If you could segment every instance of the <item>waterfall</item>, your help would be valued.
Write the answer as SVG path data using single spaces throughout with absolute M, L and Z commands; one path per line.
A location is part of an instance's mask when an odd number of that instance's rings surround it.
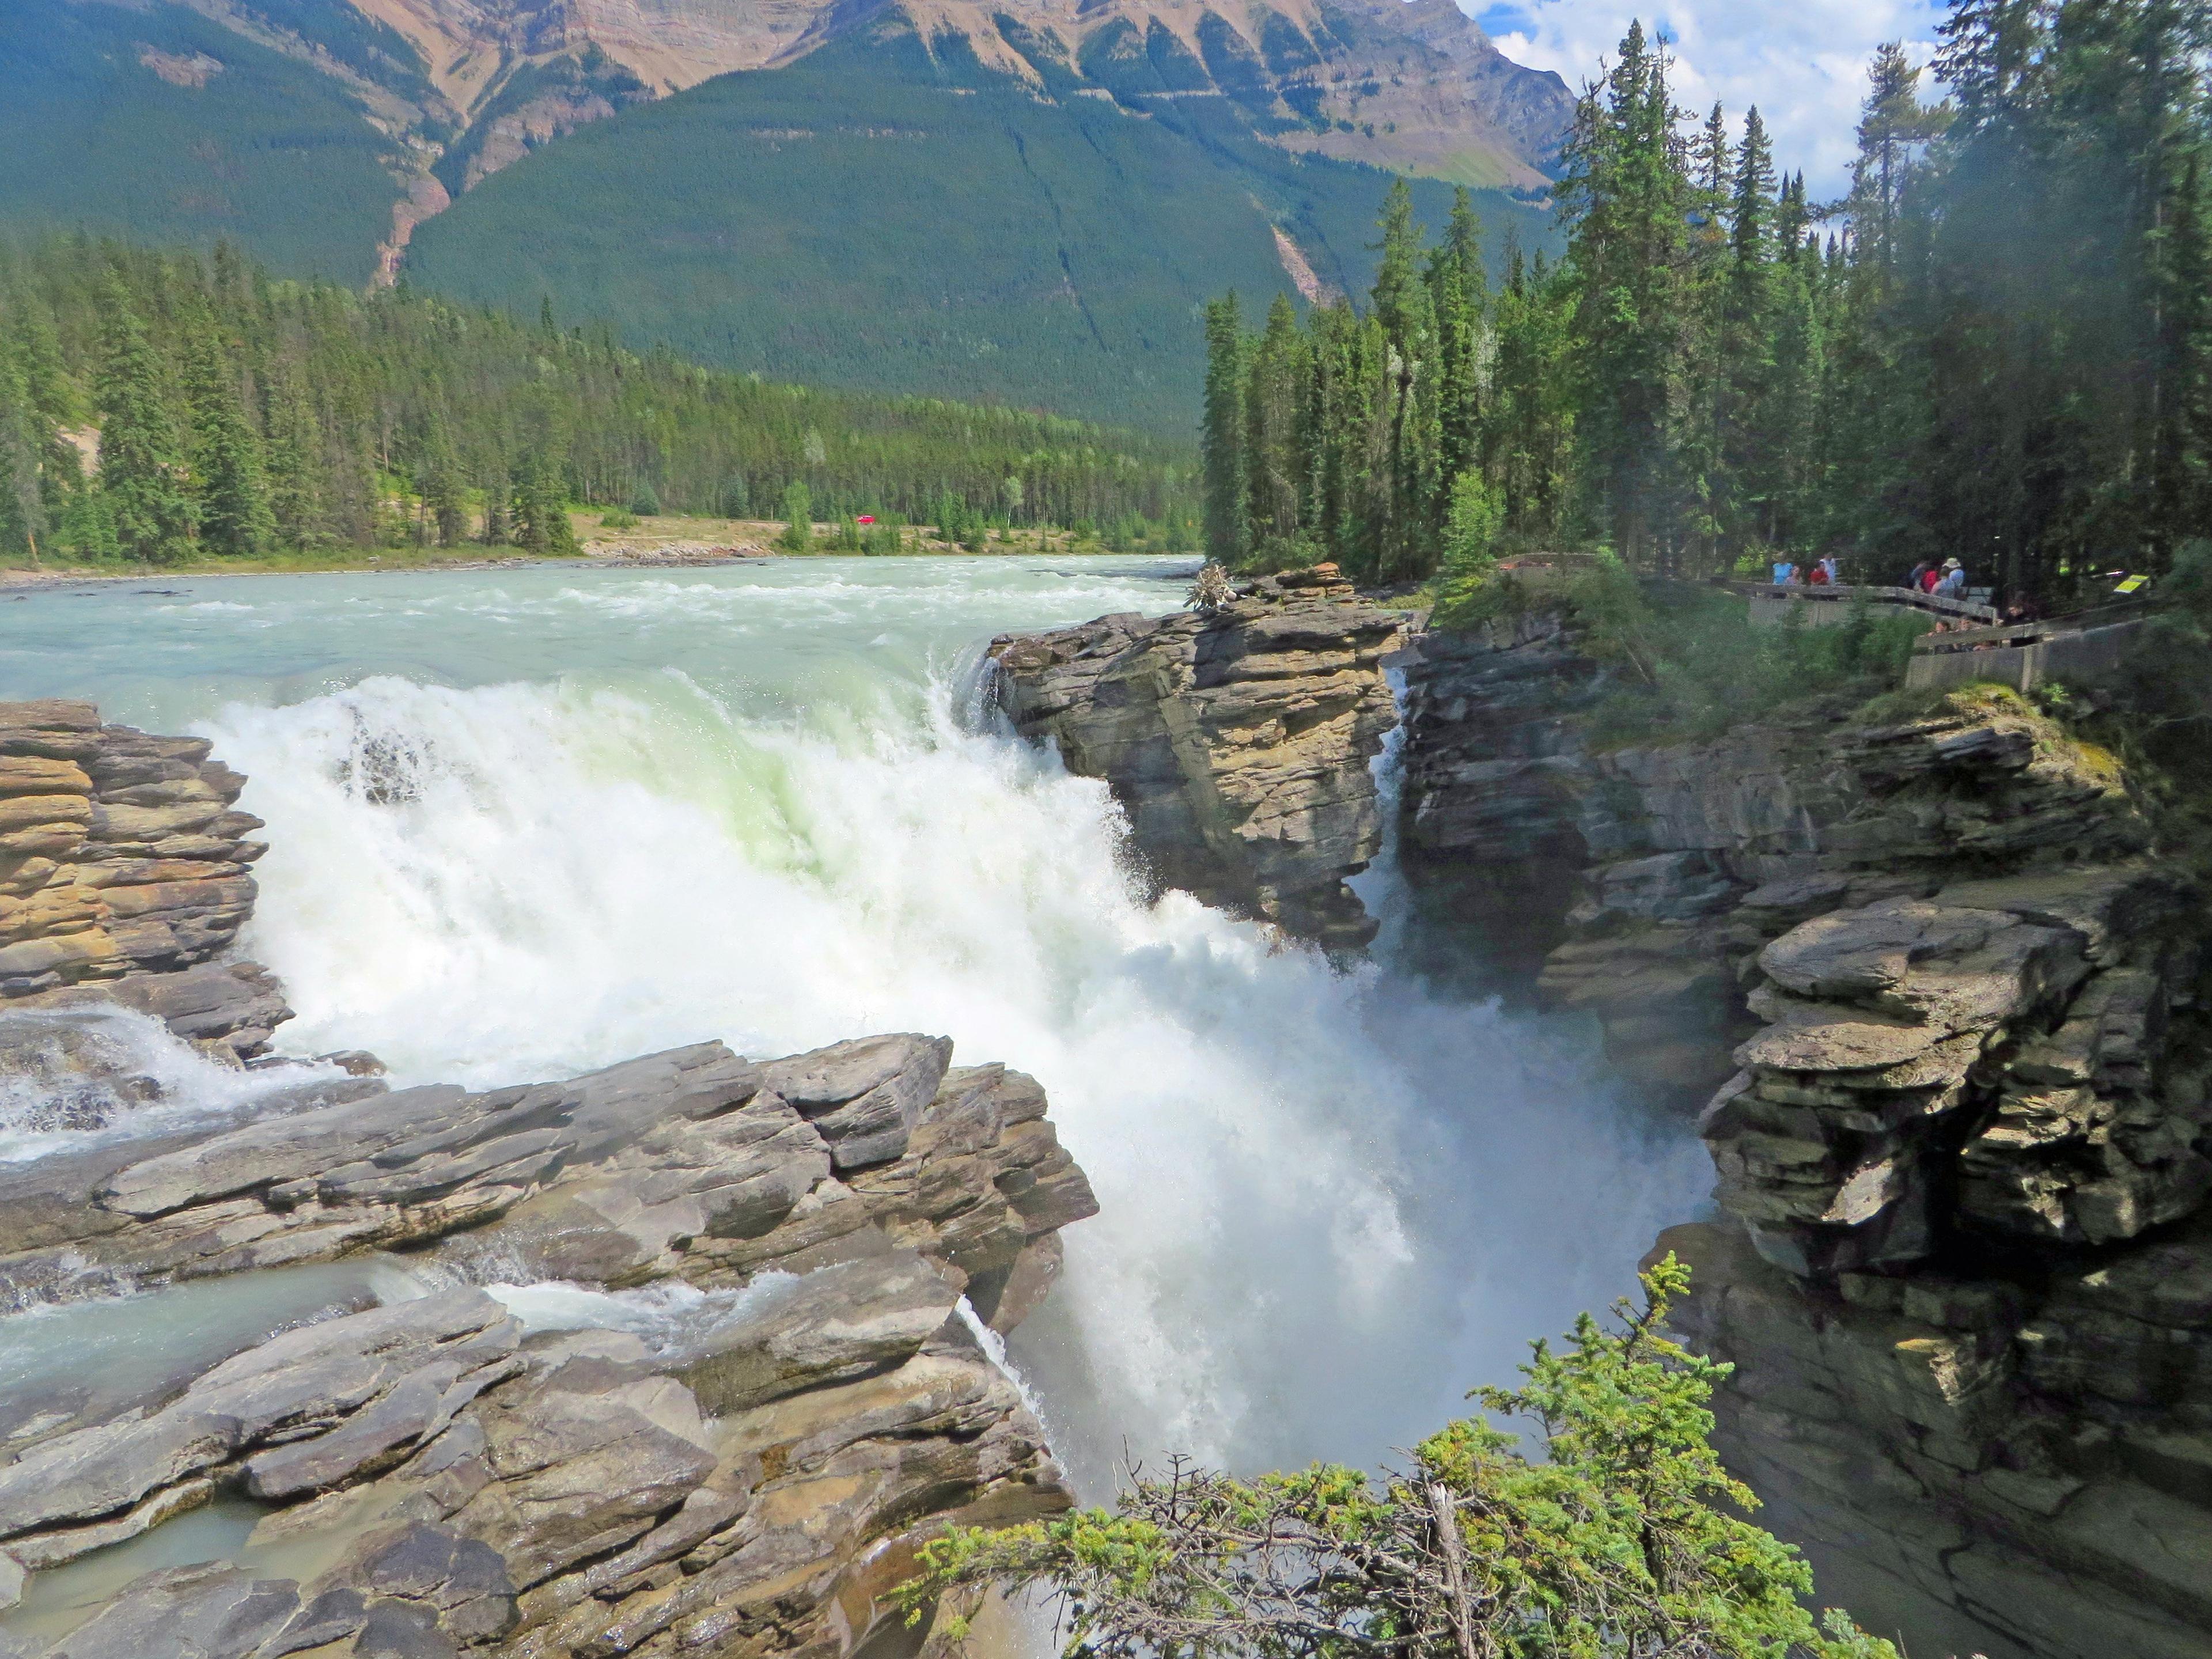
M 9 667 L 22 693 L 99 695 L 111 717 L 199 731 L 252 781 L 241 804 L 270 823 L 247 952 L 280 974 L 300 1017 L 278 1033 L 291 1053 L 373 1048 L 402 1084 L 440 1079 L 479 1086 L 560 1076 L 708 1036 L 753 1054 L 785 1054 L 860 1033 L 907 1030 L 951 1036 L 957 1064 L 1002 1060 L 1044 1084 L 1063 1139 L 1092 1176 L 1103 1213 L 1067 1231 L 1066 1280 L 1010 1344 L 1010 1361 L 1042 1399 L 1064 1458 L 1095 1494 L 1122 1462 L 1179 1450 L 1246 1468 L 1330 1457 L 1373 1464 L 1460 1411 L 1468 1386 L 1510 1378 L 1527 1341 L 1632 1288 L 1633 1263 L 1657 1230 L 1695 1208 L 1710 1175 L 1682 1125 L 1647 1126 L 1572 1034 L 1430 984 L 1392 962 L 1390 919 L 1406 896 L 1388 854 L 1360 884 L 1387 923 L 1376 959 L 1349 970 L 1175 893 L 1149 903 L 1123 862 L 1123 825 L 1104 787 L 963 715 L 978 641 L 998 631 L 1172 602 L 1152 566 L 858 559 L 665 576 L 562 571 L 228 582 L 220 611 L 118 597 L 53 602 L 56 656 Z M 69 655 L 96 607 L 130 605 L 132 650 Z

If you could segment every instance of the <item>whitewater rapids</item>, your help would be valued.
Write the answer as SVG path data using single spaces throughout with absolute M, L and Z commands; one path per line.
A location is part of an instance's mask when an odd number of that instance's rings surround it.
M 950 1034 L 961 1062 L 999 1060 L 1036 1075 L 1104 1212 L 1067 1232 L 1067 1279 L 1011 1347 L 1078 1475 L 1097 1491 L 1123 1457 L 1182 1450 L 1246 1468 L 1334 1456 L 1371 1464 L 1453 1414 L 1469 1385 L 1509 1378 L 1526 1341 L 1632 1288 L 1633 1263 L 1659 1228 L 1694 1211 L 1707 1171 L 1683 1125 L 1650 1126 L 1567 1032 L 1433 991 L 1379 960 L 1349 974 L 1176 895 L 1148 904 L 1127 869 L 1121 822 L 1104 789 L 991 729 L 973 705 L 976 661 L 991 633 L 1176 603 L 1164 561 L 821 561 L 702 573 L 500 571 L 415 577 L 230 579 L 163 593 L 42 594 L 5 617 L 4 694 L 98 697 L 111 719 L 203 733 L 252 782 L 241 805 L 269 820 L 261 900 L 245 948 L 283 977 L 299 1017 L 278 1035 L 292 1053 L 372 1048 L 403 1083 L 444 1079 L 477 1086 L 563 1075 L 711 1036 L 763 1055 L 885 1030 Z M 1405 897 L 1387 868 L 1366 884 L 1385 910 Z

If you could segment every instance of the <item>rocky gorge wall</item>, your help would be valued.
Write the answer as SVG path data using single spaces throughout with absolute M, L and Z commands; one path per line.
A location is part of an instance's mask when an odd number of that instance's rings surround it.
M 392 1090 L 365 1054 L 298 1063 L 265 1054 L 282 994 L 264 971 L 224 957 L 254 899 L 237 778 L 198 744 L 103 726 L 83 704 L 0 705 L 1 848 L 15 894 L 0 999 L 0 1079 L 41 1103 L 8 1126 L 58 1135 L 47 1155 L 0 1165 L 0 1306 L 88 1308 L 157 1320 L 165 1294 L 234 1274 L 276 1298 L 289 1271 L 373 1251 L 410 1286 L 191 1361 L 75 1367 L 0 1392 L 0 1604 L 38 1611 L 40 1580 L 210 1504 L 250 1505 L 251 1535 L 222 1560 L 141 1574 L 60 1628 L 0 1619 L 5 1659 L 384 1656 L 851 1655 L 886 1629 L 883 1600 L 939 1524 L 1028 1519 L 1073 1501 L 1036 1419 L 990 1346 L 1039 1304 L 1059 1273 L 1059 1229 L 1097 1209 L 1031 1079 L 994 1065 L 955 1066 L 945 1039 L 894 1033 L 758 1062 L 709 1041 L 568 1080 L 474 1092 L 442 1085 Z M 137 1035 L 150 1014 L 233 1086 L 177 1096 Z
M 1406 656 L 1400 854 L 1410 879 L 1468 922 L 1542 1002 L 1593 1016 L 1618 1066 L 1702 1135 L 1716 1162 L 1719 1220 L 1672 1230 L 1661 1242 L 1695 1268 L 1684 1334 L 1737 1369 L 1717 1401 L 1717 1444 L 1768 1503 L 1765 1520 L 1813 1555 L 1824 1591 L 1915 1652 L 2031 1659 L 2205 1659 L 2212 1654 L 2212 1142 L 2204 965 L 2212 921 L 2191 872 L 2163 856 L 2122 767 L 2005 691 L 1971 686 L 1912 713 L 1812 703 L 1697 741 L 1607 738 L 1596 711 L 1615 688 L 1561 612 L 1541 605 L 1463 635 L 1418 635 Z M 1187 641 L 1228 641 L 1278 606 L 1298 607 L 1297 638 L 1331 641 L 1303 659 L 1289 640 L 1267 662 L 1273 688 L 1316 678 L 1345 707 L 1376 708 L 1356 741 L 1304 750 L 1316 798 L 1374 811 L 1365 763 L 1381 738 L 1383 635 L 1342 590 L 1256 584 L 1222 616 L 1135 629 L 1115 620 L 1000 648 L 1001 698 L 1024 729 L 1055 736 L 1071 769 L 1113 781 L 1141 851 L 1172 881 L 1181 844 L 1221 848 L 1235 823 L 1195 782 L 1271 752 L 1197 720 Z M 1303 875 L 1310 892 L 1375 842 L 1315 839 Z M 1174 764 L 1117 765 L 1122 732 Z M 1363 931 L 1339 911 L 1309 933 L 1335 943 Z M 1334 643 L 1374 625 L 1370 654 Z
M 2212 923 L 2191 873 L 2162 857 L 2120 766 L 2003 691 L 1971 686 L 1909 719 L 1816 705 L 1701 743 L 1601 744 L 1589 714 L 1608 686 L 1558 613 L 1534 612 L 1460 639 L 1425 641 L 1407 678 L 1407 861 L 1456 882 L 1570 898 L 1520 923 L 1543 936 L 1540 992 L 1597 1017 L 1615 1062 L 1659 1095 L 1705 1101 L 1696 1127 L 1715 1158 L 1723 1221 L 1674 1229 L 1660 1242 L 1694 1267 L 1685 1333 L 1738 1369 L 1718 1401 L 1717 1444 L 1770 1505 L 1766 1521 L 1813 1553 L 1825 1591 L 1920 1652 L 2177 1659 L 2212 1654 L 2212 1296 L 2203 955 Z

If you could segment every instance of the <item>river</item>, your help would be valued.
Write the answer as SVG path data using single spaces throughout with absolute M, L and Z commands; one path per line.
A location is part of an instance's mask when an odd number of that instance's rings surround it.
M 1068 1231 L 1066 1282 L 1012 1343 L 1065 1455 L 1094 1492 L 1123 1457 L 1183 1450 L 1247 1468 L 1333 1456 L 1372 1464 L 1456 1413 L 1468 1386 L 1509 1378 L 1526 1341 L 1632 1288 L 1633 1264 L 1660 1228 L 1697 1210 L 1711 1172 L 1684 1125 L 1652 1125 L 1594 1062 L 1579 1033 L 1425 982 L 1401 965 L 1389 925 L 1371 962 L 1349 972 L 1176 895 L 1148 904 L 1125 866 L 1120 821 L 1104 788 L 991 728 L 975 690 L 991 635 L 1178 604 L 1187 560 L 804 560 L 679 572 L 535 568 L 433 574 L 153 580 L 0 598 L 0 696 L 96 698 L 111 720 L 206 735 L 252 781 L 240 805 L 269 821 L 260 903 L 245 948 L 282 975 L 299 1018 L 278 1033 L 289 1053 L 374 1048 L 399 1080 L 495 1084 L 563 1075 L 710 1036 L 765 1055 L 883 1030 L 950 1034 L 960 1061 L 1006 1060 L 1043 1082 L 1063 1138 L 1092 1176 L 1103 1213 Z M 1387 861 L 1363 885 L 1386 920 L 1401 918 L 1407 897 Z

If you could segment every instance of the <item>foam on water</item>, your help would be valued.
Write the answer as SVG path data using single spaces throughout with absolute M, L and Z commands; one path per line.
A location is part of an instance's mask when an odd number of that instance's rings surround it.
M 297 1065 L 250 1072 L 215 1062 L 148 1016 L 110 1005 L 79 1010 L 0 1010 L 0 1166 L 109 1140 L 166 1133 L 210 1119 L 249 1115 L 256 1105 L 310 1082 L 341 1075 L 334 1067 Z
M 707 1349 L 718 1332 L 738 1327 L 775 1310 L 795 1293 L 803 1282 L 801 1276 L 777 1271 L 759 1273 L 741 1288 L 704 1291 L 679 1281 L 667 1281 L 629 1290 L 606 1292 L 563 1281 L 488 1284 L 483 1289 L 520 1322 L 526 1334 L 585 1330 L 619 1331 L 637 1336 L 656 1354 L 671 1359 Z
M 239 594 L 238 603 L 289 607 L 286 627 L 255 635 L 252 618 L 198 614 L 202 684 L 115 671 L 118 700 L 140 719 L 185 713 L 252 782 L 243 805 L 270 823 L 251 951 L 281 974 L 300 1016 L 281 1036 L 297 1052 L 372 1047 L 404 1082 L 440 1078 L 481 1085 L 560 1075 L 712 1035 L 765 1055 L 883 1030 L 950 1034 L 962 1061 L 1006 1060 L 1045 1084 L 1062 1137 L 1093 1177 L 1104 1212 L 1066 1232 L 1067 1280 L 1012 1344 L 1073 1465 L 1097 1486 L 1122 1456 L 1181 1449 L 1247 1466 L 1334 1455 L 1371 1462 L 1455 1412 L 1468 1385 L 1508 1376 L 1526 1340 L 1625 1290 L 1655 1231 L 1695 1206 L 1707 1172 L 1681 1125 L 1650 1131 L 1589 1066 L 1579 1042 L 1372 965 L 1351 973 L 1176 895 L 1148 904 L 1125 870 L 1121 823 L 1103 787 L 959 716 L 963 670 L 990 632 L 1173 603 L 1146 572 L 854 562 L 845 567 L 715 574 L 718 581 L 494 575 Z M 1398 902 L 1387 870 L 1370 899 Z M 303 663 L 344 663 L 310 683 Z

